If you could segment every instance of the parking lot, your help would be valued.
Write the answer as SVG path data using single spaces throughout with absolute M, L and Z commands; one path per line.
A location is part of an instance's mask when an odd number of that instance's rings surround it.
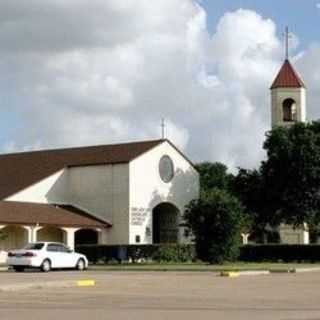
M 45 274 L 36 272 L 19 273 L 7 272 L 0 272 L 0 289 L 2 285 L 36 283 L 39 287 L 30 289 L 6 291 L 0 291 L 0 319 L 60 319 L 159 319 L 258 319 L 302 319 L 313 320 L 320 319 L 319 291 L 320 277 L 319 272 L 296 274 L 280 274 L 256 276 L 244 276 L 236 278 L 224 278 L 208 272 L 189 273 L 181 272 L 109 272 L 101 271 L 97 272 L 89 271 L 83 273 L 59 271 Z M 63 281 L 77 280 L 80 279 L 96 279 L 96 285 L 92 287 L 63 286 Z M 41 283 L 51 283 L 55 281 L 61 283 L 61 287 L 41 287 Z

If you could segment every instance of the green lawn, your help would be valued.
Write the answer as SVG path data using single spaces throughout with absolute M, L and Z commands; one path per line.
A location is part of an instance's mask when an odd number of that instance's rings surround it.
M 93 270 L 126 271 L 197 271 L 208 272 L 231 271 L 247 271 L 262 270 L 279 271 L 283 271 L 302 268 L 320 268 L 320 264 L 313 263 L 244 263 L 239 262 L 235 263 L 231 263 L 220 265 L 212 265 L 196 263 L 184 264 L 150 264 L 128 264 L 96 265 L 91 265 L 88 270 Z

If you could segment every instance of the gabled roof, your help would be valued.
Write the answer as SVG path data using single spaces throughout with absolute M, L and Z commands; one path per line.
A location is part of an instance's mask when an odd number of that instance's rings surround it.
M 112 164 L 127 163 L 165 141 L 163 140 L 148 141 L 86 147 L 36 151 L 19 153 L 6 154 L 0 155 L 0 199 L 4 199 L 49 176 L 66 167 L 73 166 L 80 166 L 106 164 Z
M 288 59 L 286 59 L 280 70 L 273 83 L 271 87 L 271 89 L 280 88 L 305 88 L 305 86 L 303 82 L 298 74 L 293 67 Z
M 104 228 L 109 227 L 112 225 L 102 221 L 89 215 L 85 212 L 70 206 L 62 206 L 62 207 L 46 204 L 22 202 L 8 201 L 0 201 L 0 224 L 16 224 L 37 225 L 35 224 L 50 226 L 77 227 L 96 227 Z

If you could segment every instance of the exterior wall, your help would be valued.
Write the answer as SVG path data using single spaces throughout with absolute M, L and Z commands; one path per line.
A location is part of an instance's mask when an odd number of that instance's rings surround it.
M 130 164 L 130 239 L 129 243 L 132 244 L 136 243 L 136 236 L 140 236 L 140 243 L 144 244 L 148 244 L 152 243 L 152 210 L 159 204 L 163 202 L 168 202 L 176 206 L 180 212 L 180 221 L 186 205 L 193 199 L 198 198 L 199 194 L 199 174 L 185 158 L 174 148 L 167 142 L 156 147 L 134 160 Z M 159 161 L 163 155 L 168 155 L 172 160 L 174 164 L 175 174 L 174 178 L 168 183 L 162 181 L 159 174 Z M 183 238 L 184 230 L 180 227 L 179 234 L 179 242 L 188 242 L 189 239 Z
M 124 244 L 128 243 L 129 225 L 129 164 L 118 164 L 114 165 L 103 165 L 80 167 L 74 167 L 62 170 L 17 193 L 5 199 L 11 201 L 63 204 L 69 204 L 88 212 L 94 216 L 108 222 L 112 223 L 114 227 L 102 231 L 102 243 L 119 244 Z
M 115 165 L 107 165 L 80 167 L 74 167 L 69 169 L 68 187 L 69 193 L 69 203 L 79 208 L 89 212 L 93 215 L 97 217 L 113 224 L 113 227 L 109 229 L 107 233 L 104 237 L 108 244 L 124 244 L 128 243 L 129 225 L 128 226 L 129 216 L 129 164 L 117 164 Z
M 5 239 L 0 241 L 0 251 L 4 250 L 6 251 L 14 249 L 19 249 L 23 246 L 28 242 L 28 238 L 27 231 L 24 227 L 21 226 L 9 225 L 1 229 L 5 233 L 6 237 Z
M 59 171 L 48 177 L 9 197 L 4 200 L 13 201 L 29 202 L 40 203 L 52 203 L 63 204 L 68 203 L 68 192 L 67 188 L 68 176 L 68 169 L 64 169 Z
M 64 232 L 62 229 L 53 227 L 43 227 L 37 231 L 37 241 L 47 241 L 58 242 L 62 242 L 66 243 L 64 240 Z
M 284 100 L 288 98 L 292 98 L 296 102 L 297 114 L 297 122 L 306 122 L 306 92 L 305 88 L 278 88 L 271 90 L 271 106 L 272 126 L 289 126 L 295 122 L 283 122 L 283 104 Z M 294 229 L 292 225 L 286 225 L 282 224 L 279 229 L 281 243 L 294 244 L 309 244 L 309 232 L 303 227 Z
M 282 105 L 284 100 L 288 98 L 292 98 L 296 102 L 297 112 L 297 122 L 306 122 L 306 90 L 303 88 L 276 88 L 271 90 L 271 116 L 272 126 L 280 125 L 285 126 L 292 124 L 292 122 L 283 122 L 283 114 Z
M 290 244 L 309 244 L 309 231 L 308 233 L 306 226 L 294 229 L 291 225 L 288 225 L 282 224 L 279 229 L 280 237 L 280 241 L 281 243 Z

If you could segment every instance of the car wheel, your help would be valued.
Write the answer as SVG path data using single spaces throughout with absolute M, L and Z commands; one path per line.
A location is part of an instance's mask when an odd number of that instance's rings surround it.
M 13 268 L 15 272 L 23 272 L 25 268 L 22 266 L 14 266 Z
M 50 260 L 46 259 L 42 262 L 41 267 L 41 271 L 45 272 L 49 272 L 51 269 L 51 264 Z
M 80 271 L 83 271 L 85 268 L 85 263 L 83 259 L 79 259 L 76 265 L 76 269 Z

